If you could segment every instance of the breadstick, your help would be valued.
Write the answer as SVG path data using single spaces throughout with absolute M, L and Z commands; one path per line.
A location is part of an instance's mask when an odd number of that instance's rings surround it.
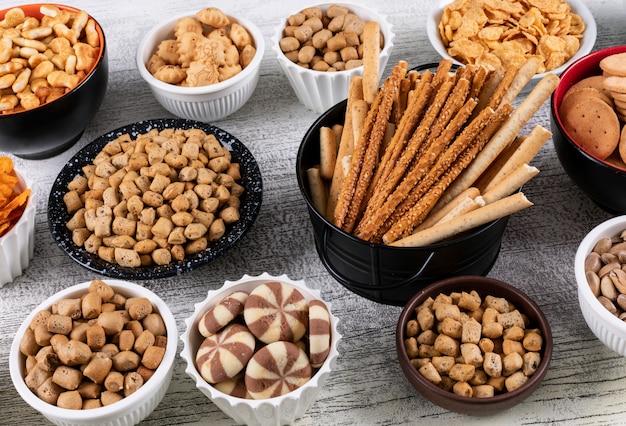
M 472 81 L 472 86 L 470 91 L 469 96 L 473 98 L 478 97 L 482 91 L 485 83 L 489 75 L 489 71 L 485 66 L 480 66 L 477 70 Z
M 337 157 L 337 143 L 335 131 L 329 127 L 322 126 L 320 129 L 319 142 L 320 140 L 320 162 L 319 173 L 322 178 L 330 180 L 333 176 Z
M 327 205 L 326 218 L 332 221 L 345 175 L 343 168 L 344 158 L 351 155 L 354 147 L 351 111 L 352 105 L 356 99 L 363 99 L 362 77 L 358 76 L 352 76 L 350 82 L 347 100 L 346 110 L 343 128 L 337 154 L 337 159 L 329 191 Z
M 326 211 L 326 205 L 327 199 L 326 192 L 326 188 L 320 174 L 320 168 L 316 166 L 308 169 L 306 171 L 310 193 L 312 203 L 314 208 L 321 214 Z
M 537 72 L 541 61 L 536 57 L 530 57 L 521 65 L 516 75 L 508 89 L 501 100 L 499 106 L 510 103 L 513 101 Z
M 364 100 L 369 104 L 373 103 L 378 91 L 380 76 L 379 64 L 380 48 L 380 31 L 378 22 L 370 21 L 365 24 L 362 35 L 363 41 L 363 86 Z
M 552 133 L 541 126 L 537 125 L 533 129 L 526 139 L 525 138 L 517 150 L 505 162 L 499 169 L 494 169 L 494 175 L 487 183 L 482 190 L 482 192 L 487 192 L 491 189 L 498 183 L 523 164 L 528 163 L 532 160 L 541 148 L 551 137 Z M 499 162 L 496 159 L 496 164 Z M 488 168 L 487 172 L 491 171 Z
M 419 247 L 429 245 L 451 237 L 460 233 L 514 213 L 533 205 L 533 203 L 528 200 L 523 193 L 519 192 L 512 195 L 460 216 L 451 220 L 415 233 L 409 236 L 394 242 L 390 245 L 404 247 Z
M 535 167 L 527 164 L 523 164 L 517 168 L 487 191 L 482 197 L 487 205 L 497 200 L 510 195 L 520 188 L 528 181 L 540 171 Z
M 534 87 L 527 97 L 500 128 L 478 155 L 472 163 L 457 179 L 447 192 L 445 201 L 448 201 L 473 184 L 495 159 L 515 138 L 521 129 L 535 113 L 538 109 L 551 95 L 559 81 L 559 77 L 552 73 L 549 73 Z
M 500 106 L 501 102 L 512 83 L 515 78 L 518 71 L 518 67 L 512 64 L 510 64 L 505 71 L 500 83 L 497 87 L 487 105 L 495 110 Z
M 443 218 L 460 205 L 467 203 L 467 200 L 473 200 L 481 194 L 477 187 L 470 187 L 456 197 L 438 210 L 432 210 L 422 223 L 415 228 L 416 231 L 430 227 L 439 222 Z
M 444 223 L 454 218 L 484 206 L 486 204 L 482 196 L 478 196 L 474 198 L 468 197 L 456 206 L 439 220 L 436 224 Z
M 358 141 L 364 125 L 369 109 L 369 104 L 365 100 L 359 99 L 353 103 L 351 112 L 352 117 L 353 139 L 354 141 Z

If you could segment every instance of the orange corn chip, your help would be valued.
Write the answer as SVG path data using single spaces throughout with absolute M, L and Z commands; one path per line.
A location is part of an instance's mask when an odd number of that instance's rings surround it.
M 7 157 L 0 157 L 0 237 L 8 232 L 19 219 L 22 215 L 24 211 L 31 192 L 30 188 L 20 192 L 15 192 L 18 181 L 14 168 L 12 160 Z

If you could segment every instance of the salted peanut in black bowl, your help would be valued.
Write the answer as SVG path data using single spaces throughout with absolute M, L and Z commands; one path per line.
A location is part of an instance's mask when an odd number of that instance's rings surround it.
M 525 122 L 548 97 L 559 78 L 553 75 L 536 86 L 517 112 L 509 103 L 534 74 L 525 67 L 509 71 L 514 77 L 507 84 L 481 67 L 463 67 L 453 70 L 451 61 L 443 60 L 437 64 L 428 64 L 411 70 L 401 61 L 385 81 L 371 105 L 366 105 L 352 93 L 360 79 L 353 79 L 348 99 L 335 105 L 319 117 L 305 134 L 297 155 L 296 169 L 299 186 L 308 208 L 319 258 L 333 278 L 352 291 L 371 300 L 401 306 L 424 286 L 442 278 L 459 275 L 486 275 L 498 257 L 502 236 L 510 214 L 532 205 L 519 188 L 539 171 L 527 164 L 551 133 L 539 126 L 517 142 L 516 137 Z M 500 89 L 487 95 L 483 105 L 479 99 L 482 89 L 491 78 Z M 516 158 L 506 154 L 505 146 L 517 146 L 526 157 Z M 353 137 L 351 154 L 342 153 L 345 138 Z M 396 129 L 384 143 L 384 135 L 390 128 Z M 491 146 L 488 158 L 482 155 L 484 146 Z M 343 180 L 338 191 L 335 186 L 336 180 Z M 326 157 L 334 158 L 329 168 Z M 364 112 L 358 119 L 358 105 Z M 405 105 L 393 99 L 406 99 Z M 491 154 L 499 150 L 503 155 Z

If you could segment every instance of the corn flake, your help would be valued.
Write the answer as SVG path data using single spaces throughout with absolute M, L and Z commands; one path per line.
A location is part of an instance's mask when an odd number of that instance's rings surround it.
M 13 163 L 11 159 L 7 157 L 0 157 L 0 237 L 10 230 L 19 219 L 23 213 L 30 195 L 30 189 L 26 189 L 21 192 L 16 192 L 16 188 L 18 180 L 13 167 Z
M 475 64 L 488 66 L 495 69 L 507 66 L 512 63 L 520 65 L 532 56 L 541 60 L 540 72 L 550 71 L 564 64 L 578 51 L 585 28 L 585 24 L 581 17 L 571 11 L 571 6 L 564 0 L 455 0 L 445 8 L 441 20 L 438 25 L 440 36 L 450 55 L 465 64 Z

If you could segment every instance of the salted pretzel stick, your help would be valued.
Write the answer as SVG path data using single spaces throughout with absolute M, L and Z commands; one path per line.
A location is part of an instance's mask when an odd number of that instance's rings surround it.
M 390 227 L 384 233 L 383 241 L 388 243 L 408 234 L 423 221 L 445 190 L 471 161 L 470 157 L 461 155 L 474 143 L 477 136 L 495 115 L 495 111 L 488 106 L 469 124 L 463 130 L 451 146 L 435 165 L 428 174 L 412 192 L 407 195 L 402 203 L 393 213 L 388 223 Z M 420 204 L 421 200 L 425 200 L 424 204 Z M 476 104 L 475 100 L 470 100 Z
M 537 125 L 523 141 L 519 147 L 502 165 L 498 164 L 498 159 L 495 164 L 501 166 L 498 168 L 493 168 L 493 177 L 487 183 L 482 190 L 482 192 L 487 192 L 520 166 L 525 163 L 529 163 L 535 156 L 541 148 L 552 136 L 551 132 L 539 125 Z M 487 170 L 488 173 L 492 167 Z
M 482 198 L 484 199 L 485 203 L 489 204 L 512 194 L 533 177 L 539 173 L 539 170 L 535 167 L 527 164 L 523 164 L 515 169 L 503 179 L 483 194 Z
M 319 138 L 320 142 L 320 162 L 319 173 L 321 177 L 328 180 L 332 179 L 335 167 L 335 163 L 337 158 L 337 140 L 335 131 L 331 127 L 322 126 L 320 129 L 320 134 Z
M 326 211 L 326 203 L 327 201 L 326 188 L 320 174 L 320 169 L 318 166 L 307 169 L 306 172 L 312 203 L 314 208 L 320 213 Z
M 390 244 L 394 246 L 409 247 L 417 247 L 429 245 L 438 242 L 467 230 L 477 227 L 495 220 L 512 214 L 533 205 L 533 203 L 528 200 L 523 193 L 519 192 L 512 195 L 460 216 L 449 221 L 418 232 L 395 242 Z
M 467 203 L 467 200 L 473 200 L 481 194 L 477 187 L 470 187 L 464 191 L 440 209 L 436 211 L 431 210 L 429 214 L 415 229 L 416 231 L 430 227 L 437 223 L 457 208 L 457 206 Z
M 472 163 L 450 187 L 444 196 L 443 202 L 445 203 L 464 190 L 472 185 L 497 157 L 515 138 L 521 129 L 535 113 L 538 109 L 551 95 L 559 81 L 559 77 L 554 74 L 549 73 L 536 85 L 526 98 L 496 133 L 491 139 Z
M 394 67 L 390 76 L 383 85 L 370 109 L 362 132 L 355 149 L 356 158 L 353 154 L 350 169 L 343 186 L 335 218 L 337 226 L 350 233 L 356 224 L 357 217 L 362 210 L 362 205 L 373 175 L 374 169 L 379 159 L 379 151 L 392 108 L 394 98 L 397 92 L 400 80 L 404 77 L 407 65 L 405 61 Z
M 346 110 L 342 132 L 337 155 L 337 159 L 328 195 L 327 208 L 325 215 L 327 219 L 332 221 L 345 175 L 343 167 L 345 157 L 351 156 L 354 146 L 351 109 L 355 100 L 363 98 L 362 77 L 358 76 L 353 76 L 350 80 L 347 101 Z
M 535 57 L 530 57 L 521 65 L 511 84 L 501 100 L 499 106 L 510 103 L 513 101 L 537 72 L 541 61 Z
M 488 108 L 471 123 L 465 127 L 458 137 L 454 138 L 465 124 L 476 105 L 476 100 L 469 98 L 445 130 L 419 159 L 396 189 L 389 197 L 383 208 L 384 213 L 391 210 L 391 214 L 381 223 L 388 223 L 381 233 L 385 233 L 388 228 L 394 224 L 407 213 L 450 166 L 463 151 L 469 146 L 480 129 L 486 125 L 494 111 Z
M 517 66 L 510 64 L 506 69 L 500 83 L 497 87 L 487 105 L 495 110 L 500 106 L 501 102 L 516 76 L 518 72 L 519 68 Z
M 380 49 L 380 31 L 378 22 L 374 21 L 370 21 L 365 24 L 362 35 L 363 39 L 363 87 L 364 99 L 368 104 L 372 104 L 378 92 L 380 77 L 379 63 Z
M 401 154 L 398 160 L 394 165 L 387 178 L 379 181 L 379 187 L 374 192 L 368 203 L 362 219 L 359 224 L 357 232 L 364 235 L 374 235 L 383 223 L 391 214 L 397 205 L 396 203 L 391 210 L 383 212 L 379 211 L 385 204 L 390 193 L 392 193 L 405 174 L 418 151 L 421 145 L 426 139 L 431 125 L 444 104 L 445 100 L 452 89 L 454 82 L 449 79 L 441 85 L 434 99 L 428 108 L 423 118 L 404 149 Z

